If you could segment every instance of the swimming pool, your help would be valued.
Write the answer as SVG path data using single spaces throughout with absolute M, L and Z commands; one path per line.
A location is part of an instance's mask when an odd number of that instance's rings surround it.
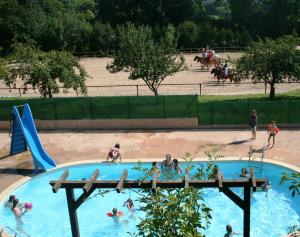
M 71 237 L 71 232 L 65 193 L 64 188 L 54 195 L 48 181 L 58 179 L 65 168 L 61 168 L 53 171 L 36 176 L 16 189 L 12 194 L 16 195 L 22 202 L 33 202 L 33 209 L 22 217 L 23 225 L 18 227 L 22 229 L 28 235 L 32 237 Z M 265 177 L 270 180 L 272 188 L 269 192 L 267 198 L 264 193 L 258 192 L 253 194 L 251 206 L 251 236 L 256 237 L 279 237 L 286 233 L 289 226 L 300 224 L 300 208 L 297 204 L 299 198 L 292 198 L 288 190 L 287 185 L 279 185 L 280 174 L 283 172 L 291 172 L 291 170 L 277 165 L 265 163 L 262 170 L 256 170 L 256 177 Z M 121 194 L 111 192 L 102 197 L 98 196 L 89 199 L 77 210 L 81 236 L 84 237 L 95 237 L 103 236 L 107 237 L 116 236 L 129 236 L 127 232 L 135 233 L 136 228 L 136 224 L 139 223 L 139 217 L 143 218 L 143 212 L 139 211 L 136 212 L 136 218 L 131 217 L 129 211 L 122 207 L 124 201 L 129 198 L 135 200 L 139 197 L 135 192 L 128 190 Z M 217 189 L 204 189 L 204 196 L 206 204 L 213 209 L 212 214 L 213 218 L 208 229 L 204 234 L 209 237 L 224 236 L 225 228 L 226 224 L 231 224 L 235 231 L 242 233 L 243 227 L 243 212 L 229 199 Z M 99 169 L 101 179 L 119 179 L 124 169 L 129 170 L 128 179 L 135 179 L 139 177 L 139 173 L 132 169 L 137 163 L 112 164 L 99 163 L 95 164 L 87 164 L 67 167 L 70 172 L 68 180 L 76 180 L 89 177 L 95 169 Z M 222 162 L 217 162 L 226 179 L 237 178 L 242 167 L 248 167 L 248 162 L 238 161 L 226 161 Z M 12 212 L 1 203 L 0 208 L 0 226 L 8 226 L 14 229 L 17 229 L 17 224 Z M 124 212 L 123 220 L 128 220 L 128 222 L 116 226 L 112 219 L 107 217 L 106 213 L 111 211 L 113 207 L 116 207 Z M 77 197 L 82 192 L 79 190 L 75 193 Z M 144 166 L 150 167 L 150 163 L 143 163 Z M 251 163 L 259 168 L 260 164 Z M 240 194 L 242 190 L 236 189 Z M 135 206 L 140 205 L 135 201 Z

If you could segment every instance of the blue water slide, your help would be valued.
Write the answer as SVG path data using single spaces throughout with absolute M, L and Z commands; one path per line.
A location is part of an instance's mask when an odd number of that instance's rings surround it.
M 23 114 L 21 118 L 18 108 L 14 105 L 12 113 L 13 113 L 14 124 L 18 124 L 21 128 L 23 134 L 27 144 L 31 152 L 36 172 L 40 167 L 43 171 L 46 171 L 52 168 L 56 167 L 56 163 L 47 153 L 42 145 L 37 133 L 36 127 L 33 118 L 30 108 L 28 104 L 25 104 L 23 108 Z

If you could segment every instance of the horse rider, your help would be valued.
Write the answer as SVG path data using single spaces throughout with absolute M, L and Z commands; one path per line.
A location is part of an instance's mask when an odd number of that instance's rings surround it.
M 222 68 L 222 72 L 224 75 L 225 78 L 228 74 L 228 69 L 227 60 Z

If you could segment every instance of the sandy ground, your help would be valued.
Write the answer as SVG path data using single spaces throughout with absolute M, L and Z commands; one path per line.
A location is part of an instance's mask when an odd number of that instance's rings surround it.
M 60 164 L 67 162 L 85 160 L 90 160 L 101 161 L 105 160 L 108 150 L 118 141 L 121 145 L 121 153 L 124 160 L 148 159 L 151 158 L 158 161 L 162 160 L 165 154 L 170 153 L 174 159 L 183 157 L 186 152 L 190 152 L 195 158 L 200 158 L 205 157 L 205 152 L 216 149 L 218 154 L 228 157 L 243 157 L 248 155 L 250 144 L 258 152 L 253 155 L 260 161 L 261 154 L 260 150 L 266 142 L 267 136 L 265 131 L 259 131 L 257 135 L 257 140 L 253 142 L 247 141 L 251 133 L 247 130 L 237 130 L 233 131 L 227 130 L 220 131 L 206 130 L 167 130 L 145 131 L 99 131 L 93 132 L 89 131 L 80 133 L 68 132 L 60 132 L 38 133 L 47 152 Z M 0 192 L 6 187 L 22 177 L 32 174 L 33 165 L 30 153 L 26 152 L 15 156 L 8 156 L 10 145 L 10 139 L 7 133 L 0 133 Z M 284 130 L 279 133 L 276 146 L 272 149 L 266 150 L 266 158 L 285 162 L 300 167 L 300 149 L 299 144 L 300 130 L 293 131 Z
M 164 82 L 159 89 L 159 93 L 163 95 L 174 94 L 200 94 L 200 88 L 199 84 L 201 84 L 201 94 L 206 95 L 213 95 L 222 94 L 226 95 L 231 94 L 260 94 L 264 93 L 264 85 L 262 84 L 242 83 L 238 85 L 232 84 L 218 84 L 216 80 L 212 76 L 209 71 L 202 71 L 199 63 L 192 61 L 197 54 L 186 54 L 185 57 L 188 70 L 180 72 L 172 76 L 166 78 Z M 139 95 L 152 95 L 152 92 L 147 88 L 142 80 L 137 80 L 133 81 L 128 79 L 128 73 L 123 72 L 115 74 L 109 73 L 106 69 L 106 65 L 111 62 L 111 58 L 83 58 L 81 62 L 90 77 L 87 81 L 87 86 L 103 86 L 96 88 L 88 88 L 88 96 L 106 96 L 137 95 L 137 89 L 136 85 L 139 85 L 138 92 Z M 279 84 L 276 88 L 276 92 L 285 92 L 296 89 L 300 89 L 300 83 L 295 84 Z M 6 87 L 0 83 L 0 96 L 19 96 L 19 90 L 12 90 L 10 93 L 8 89 L 2 90 Z M 239 57 L 242 53 L 219 53 L 221 58 L 227 58 L 228 56 L 233 59 Z M 23 97 L 40 97 L 39 93 L 30 90 L 25 94 L 20 95 Z M 75 92 L 71 90 L 64 94 L 62 89 L 59 96 L 76 96 Z M 194 84 L 195 85 L 163 85 L 166 84 Z M 113 87 L 105 87 L 107 86 L 115 86 Z

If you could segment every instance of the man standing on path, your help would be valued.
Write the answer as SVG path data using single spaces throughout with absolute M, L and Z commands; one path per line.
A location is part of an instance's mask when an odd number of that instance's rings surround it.
M 250 140 L 255 140 L 256 138 L 256 134 L 257 124 L 258 118 L 256 112 L 256 110 L 252 110 L 252 111 L 249 121 L 249 125 L 251 129 L 252 133 L 252 138 L 251 136 Z

